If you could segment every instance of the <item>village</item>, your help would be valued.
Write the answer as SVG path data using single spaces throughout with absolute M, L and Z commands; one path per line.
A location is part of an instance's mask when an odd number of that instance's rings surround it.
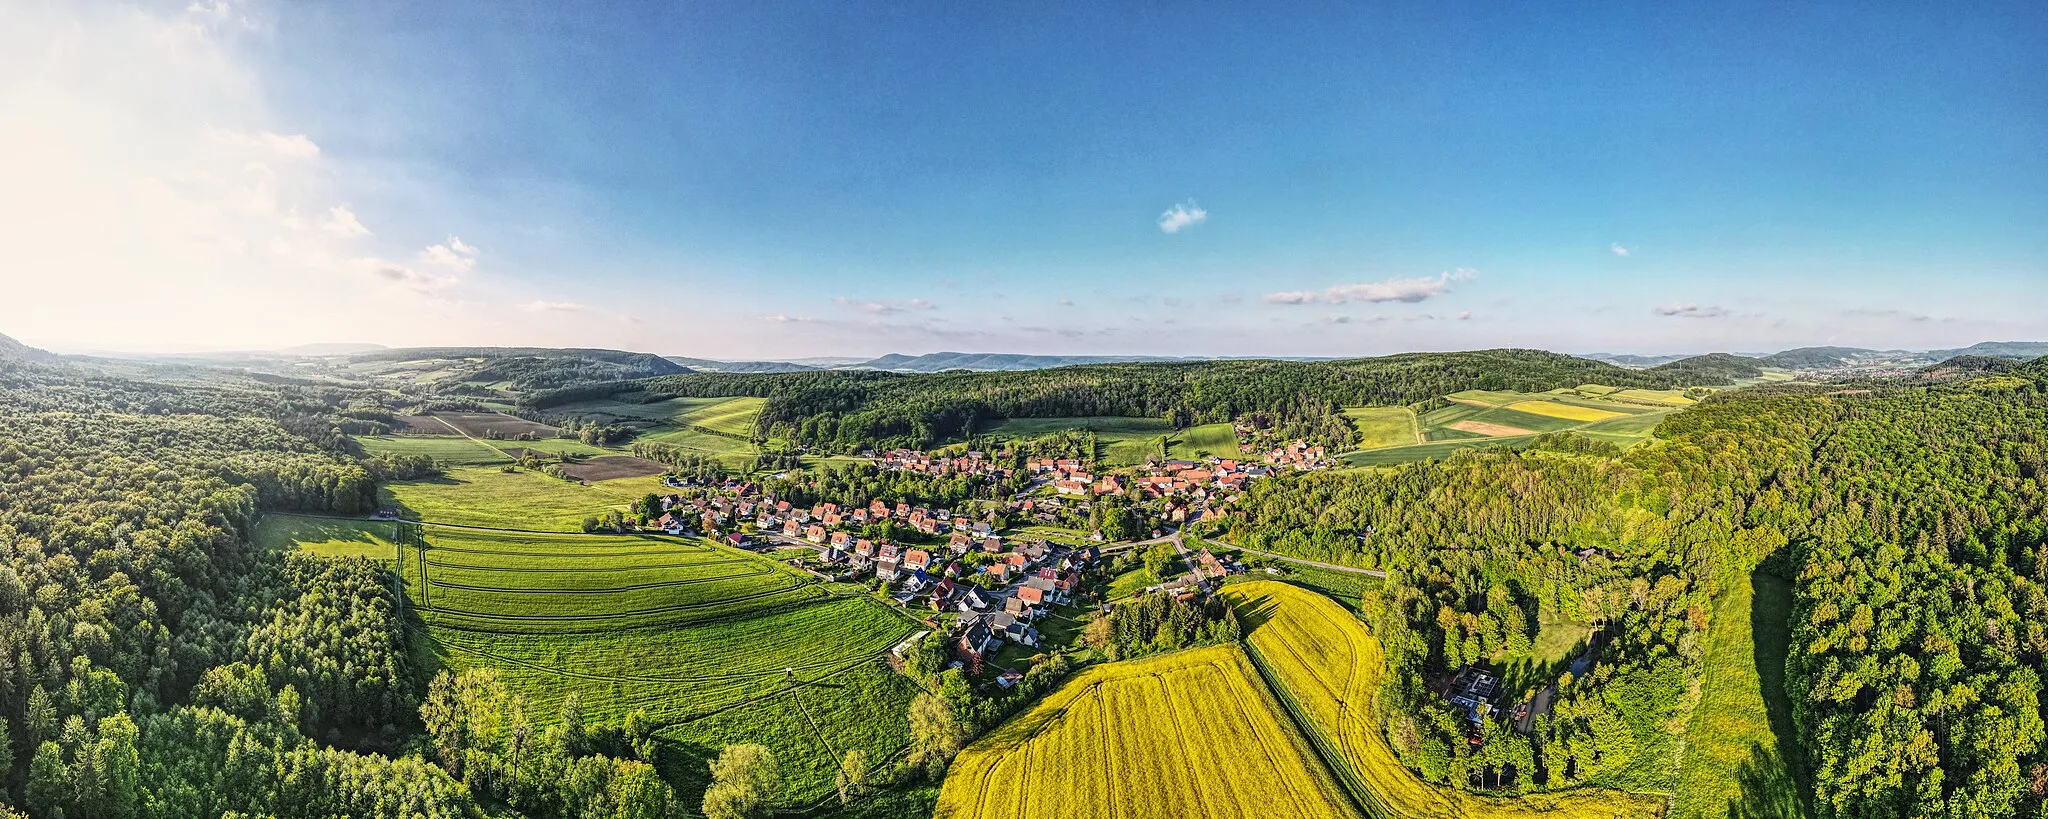
M 662 498 L 663 514 L 649 523 L 670 534 L 716 536 L 735 547 L 776 554 L 828 581 L 862 583 L 948 638 L 956 662 L 979 669 L 1010 645 L 1009 658 L 1072 642 L 1079 620 L 1109 606 L 1098 589 L 1083 610 L 1082 589 L 1107 585 L 1107 558 L 1170 542 L 1186 570 L 1141 590 L 1198 596 L 1241 566 L 1218 557 L 1205 547 L 1185 549 L 1176 535 L 1190 525 L 1221 523 L 1252 482 L 1284 471 L 1320 469 L 1331 465 L 1321 448 L 1295 441 L 1260 454 L 1258 462 L 1212 456 L 1201 459 L 1156 459 L 1137 466 L 1103 470 L 1080 458 L 1018 457 L 1012 452 L 925 452 L 903 449 L 870 454 L 881 469 L 939 476 L 979 475 L 1006 481 L 1023 474 L 1026 488 L 1002 500 L 974 500 L 951 510 L 873 499 L 863 505 L 820 502 L 804 507 L 766 491 L 762 482 L 735 477 L 709 483 L 664 479 L 677 493 Z M 1119 540 L 1102 532 L 1071 529 L 1097 503 L 1112 500 L 1140 517 L 1139 531 L 1151 537 Z M 1049 641 L 1038 626 L 1065 607 L 1076 610 L 1059 618 L 1061 639 Z M 995 682 L 1006 688 L 1022 675 L 1016 668 L 1001 669 Z M 872 536 L 878 530 L 896 533 L 894 537 Z

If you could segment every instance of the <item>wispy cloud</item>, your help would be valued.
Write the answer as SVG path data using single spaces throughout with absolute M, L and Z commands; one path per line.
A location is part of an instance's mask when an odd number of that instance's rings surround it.
M 1164 233 L 1173 234 L 1203 222 L 1208 218 L 1208 212 L 1189 199 L 1189 201 L 1175 204 L 1160 215 L 1158 222 L 1159 229 Z
M 771 323 L 800 323 L 813 321 L 806 317 L 795 317 L 784 314 L 772 314 L 760 316 L 759 320 Z
M 1270 304 L 1298 305 L 1315 303 L 1342 304 L 1352 302 L 1375 303 L 1393 302 L 1418 303 L 1453 290 L 1454 285 L 1477 277 L 1477 271 L 1462 268 L 1444 272 L 1436 276 L 1393 279 L 1377 282 L 1333 286 L 1319 294 L 1311 291 L 1285 291 L 1266 294 L 1261 301 Z
M 1841 311 L 1842 316 L 1850 318 L 1870 318 L 1903 321 L 1918 323 L 1938 320 L 1931 315 L 1897 309 L 1879 309 L 1853 308 Z M 1938 321 L 1946 322 L 1953 321 L 1953 318 L 1943 318 Z
M 587 305 L 571 302 L 537 300 L 523 305 L 521 309 L 530 312 L 551 312 L 574 313 L 586 312 L 590 309 Z
M 1470 311 L 1462 311 L 1457 315 L 1457 320 L 1464 321 L 1469 320 L 1473 317 Z
M 463 242 L 459 237 L 450 236 L 446 243 L 429 246 L 422 253 L 422 258 L 428 261 L 459 273 L 466 273 L 474 267 L 479 254 L 476 248 Z
M 1688 303 L 1664 305 L 1653 308 L 1655 314 L 1668 317 L 1707 319 L 1726 317 L 1732 315 L 1731 311 L 1719 306 L 1706 306 Z
M 921 298 L 914 298 L 907 300 L 884 299 L 880 300 L 860 300 L 843 297 L 834 298 L 834 303 L 840 306 L 858 310 L 869 314 L 882 315 L 896 314 L 911 311 L 924 311 L 936 309 L 936 305 Z
M 321 224 L 322 229 L 335 235 L 352 238 L 371 235 L 369 229 L 362 224 L 351 208 L 346 205 L 336 205 L 330 209 L 328 216 Z
M 1614 255 L 1619 256 L 1626 257 L 1630 255 L 1630 249 L 1619 243 L 1615 242 L 1610 244 L 1610 250 Z
M 1075 306 L 1075 302 L 1070 298 L 1061 298 L 1058 302 L 1058 306 L 1069 307 Z

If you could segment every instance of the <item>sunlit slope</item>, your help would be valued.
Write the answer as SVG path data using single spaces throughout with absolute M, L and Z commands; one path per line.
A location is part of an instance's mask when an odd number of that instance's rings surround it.
M 1511 798 L 1484 797 L 1424 782 L 1399 762 L 1375 721 L 1371 704 L 1380 684 L 1385 662 L 1378 642 L 1355 616 L 1327 597 L 1282 582 L 1260 581 L 1228 586 L 1222 592 L 1237 608 L 1249 630 L 1246 645 L 1314 736 L 1330 764 L 1373 814 L 1404 819 L 1458 819 L 1462 817 L 1586 817 L 1590 819 L 1657 815 L 1664 800 L 1612 791 L 1585 790 Z
M 1335 782 L 1288 723 L 1240 650 L 1232 646 L 1216 646 L 1092 668 L 1079 674 L 1019 718 L 1011 720 L 964 751 L 950 769 L 940 795 L 936 819 L 1181 819 L 1185 817 L 1291 817 L 1307 819 L 1351 819 L 1357 816 Z

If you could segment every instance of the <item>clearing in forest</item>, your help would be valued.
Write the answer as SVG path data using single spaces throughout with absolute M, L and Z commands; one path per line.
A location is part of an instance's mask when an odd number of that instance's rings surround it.
M 1093 667 L 1076 675 L 1024 714 L 1004 724 L 969 747 L 952 764 L 940 793 L 936 819 L 1053 819 L 1286 816 L 1307 819 L 1353 819 L 1359 816 L 1304 739 L 1288 722 L 1238 647 L 1213 646 Z
M 1792 585 L 1784 579 L 1760 573 L 1730 582 L 1715 600 L 1707 643 L 1700 702 L 1692 714 L 1670 817 L 1674 819 L 1714 819 L 1734 815 L 1767 815 L 1794 819 L 1808 815 L 1802 795 L 1807 793 L 1801 753 L 1794 736 L 1784 678 L 1792 605 Z
M 1357 433 L 1359 450 L 1368 450 L 1396 446 L 1412 445 L 1422 443 L 1421 431 L 1414 412 L 1406 407 L 1359 407 L 1343 409 L 1343 414 L 1349 420 Z
M 1677 391 L 1664 390 L 1628 389 L 1614 393 L 1611 397 L 1617 399 L 1669 406 L 1688 406 L 1696 402 Z
M 1569 817 L 1573 819 L 1657 815 L 1663 800 L 1615 791 L 1584 789 L 1511 798 L 1483 796 L 1423 781 L 1399 761 L 1377 724 L 1373 703 L 1385 666 L 1380 645 L 1358 618 L 1325 596 L 1275 580 L 1228 585 L 1222 592 L 1244 619 L 1247 651 L 1293 715 L 1302 724 L 1351 792 L 1373 815 L 1425 819 Z
M 1172 434 L 1166 455 L 1170 458 L 1198 459 L 1208 454 L 1224 458 L 1239 458 L 1239 445 L 1234 425 L 1229 422 L 1196 426 Z
M 373 560 L 391 561 L 396 558 L 396 543 L 405 539 L 403 528 L 411 524 L 288 514 L 270 512 L 263 515 L 252 536 L 253 543 L 267 549 L 294 549 L 326 557 L 361 557 Z

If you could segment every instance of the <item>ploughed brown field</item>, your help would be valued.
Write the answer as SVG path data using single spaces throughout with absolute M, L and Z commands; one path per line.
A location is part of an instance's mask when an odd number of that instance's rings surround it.
M 665 468 L 659 463 L 631 456 L 603 456 L 579 463 L 566 463 L 561 465 L 562 472 L 572 477 L 586 481 L 598 481 L 660 474 Z

